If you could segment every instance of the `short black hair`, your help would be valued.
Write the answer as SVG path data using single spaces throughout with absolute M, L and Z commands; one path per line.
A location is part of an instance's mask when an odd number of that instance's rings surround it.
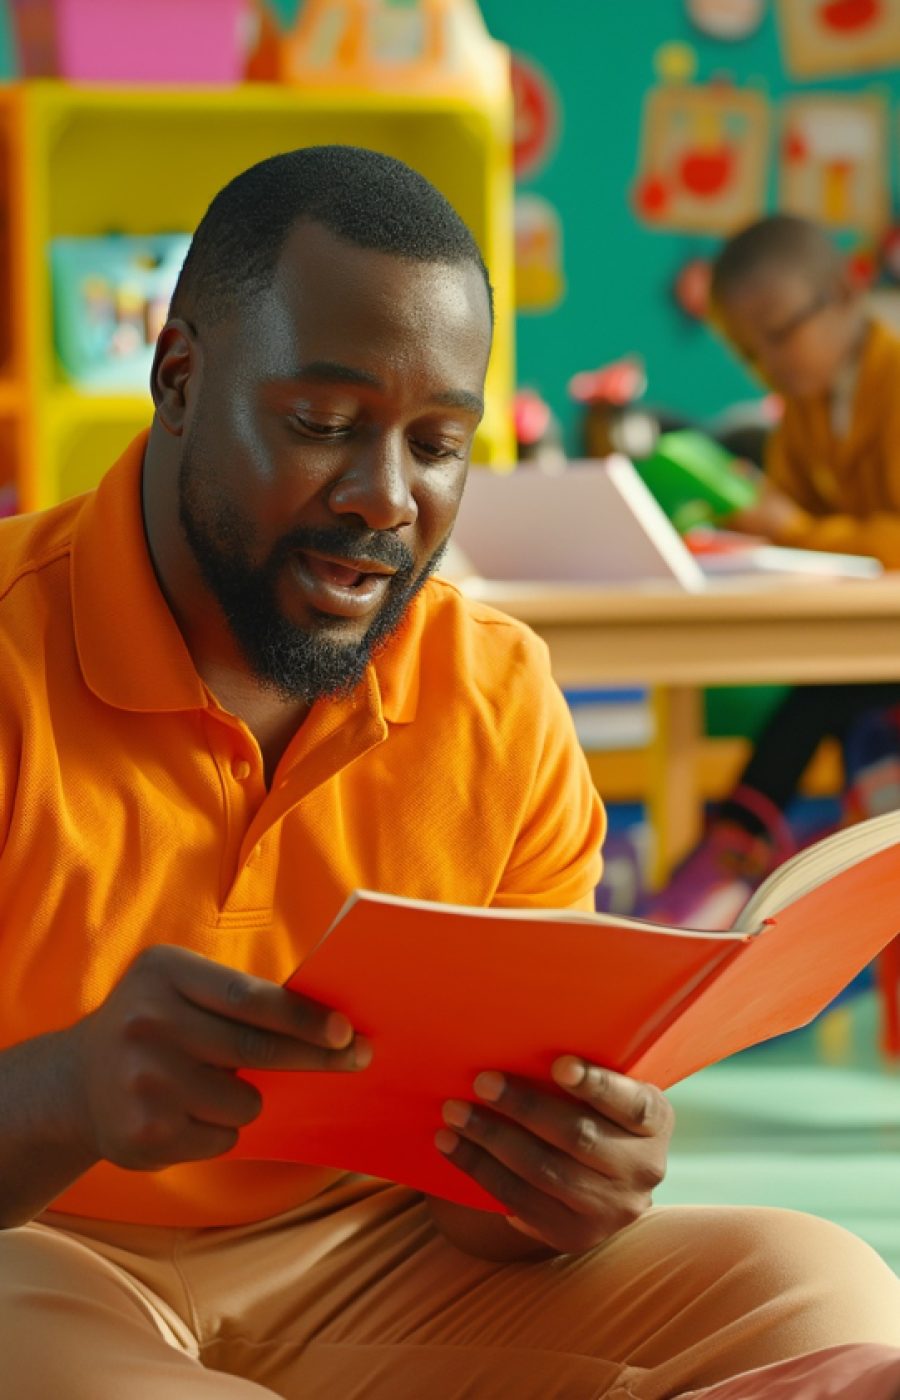
M 475 238 L 449 202 L 427 179 L 402 161 L 365 148 L 340 145 L 304 147 L 265 159 L 239 174 L 213 198 L 195 233 L 172 297 L 169 314 L 200 324 L 213 324 L 269 288 L 283 245 L 294 226 L 303 220 L 317 223 L 357 246 L 421 262 L 473 263 L 483 275 L 492 318 L 493 300 L 489 276 Z
M 830 289 L 841 276 L 844 262 L 838 249 L 826 232 L 816 223 L 798 216 L 779 213 L 760 220 L 743 229 L 725 244 L 713 264 L 711 290 L 713 304 L 720 303 L 736 290 L 761 274 L 774 270 L 801 271 L 816 288 Z

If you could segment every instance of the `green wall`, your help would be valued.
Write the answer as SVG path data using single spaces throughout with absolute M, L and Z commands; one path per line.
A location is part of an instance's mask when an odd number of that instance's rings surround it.
M 519 316 L 519 381 L 542 389 L 571 424 L 565 387 L 571 374 L 634 350 L 646 356 L 650 399 L 692 415 L 707 415 L 758 390 L 704 328 L 688 321 L 672 302 L 669 289 L 677 270 L 692 254 L 707 254 L 716 240 L 651 231 L 635 218 L 627 202 L 636 167 L 643 95 L 655 83 L 654 54 L 660 45 L 676 39 L 696 48 L 699 81 L 725 70 L 739 85 L 760 84 L 774 100 L 794 90 L 782 68 L 772 3 L 761 30 L 738 44 L 706 40 L 690 23 L 680 0 L 482 0 L 482 9 L 493 35 L 538 61 L 556 83 L 563 107 L 563 130 L 557 154 L 536 179 L 522 186 L 545 196 L 557 207 L 563 222 L 568 295 L 561 306 L 549 314 Z M 888 91 L 895 104 L 900 100 L 900 74 L 895 70 L 860 79 L 806 85 L 808 90 L 852 91 L 875 85 Z M 896 170 L 897 113 L 891 117 Z M 770 206 L 774 207 L 774 181 L 770 190 Z

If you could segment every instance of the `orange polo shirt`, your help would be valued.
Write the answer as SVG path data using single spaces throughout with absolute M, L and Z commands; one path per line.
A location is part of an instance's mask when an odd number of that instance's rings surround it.
M 0 1046 L 66 1026 L 99 1005 L 141 949 L 171 942 L 281 984 L 316 943 L 354 887 L 471 905 L 568 907 L 585 904 L 598 878 L 603 814 L 541 642 L 516 621 L 465 599 L 447 582 L 430 580 L 351 698 L 318 702 L 292 740 L 267 790 L 258 745 L 244 724 L 219 706 L 202 682 L 157 583 L 146 546 L 139 500 L 145 436 L 139 438 L 92 493 L 41 514 L 0 522 Z M 55 1208 L 84 1216 L 171 1225 L 222 1225 L 270 1217 L 313 1195 L 338 1174 L 301 1165 L 219 1159 L 142 1174 L 100 1163 L 57 1199 Z

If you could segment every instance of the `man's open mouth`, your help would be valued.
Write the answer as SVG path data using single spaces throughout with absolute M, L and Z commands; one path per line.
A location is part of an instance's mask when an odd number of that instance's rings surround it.
M 346 560 L 308 551 L 299 551 L 299 558 L 312 575 L 327 584 L 342 588 L 356 588 L 369 578 L 389 576 L 395 572 L 387 566 L 376 561 L 362 560 L 358 561 Z
M 306 605 L 318 613 L 327 613 L 342 617 L 362 619 L 380 606 L 395 570 L 377 561 L 365 559 L 356 560 L 329 556 L 313 551 L 299 550 L 293 556 L 293 575 L 305 598 Z

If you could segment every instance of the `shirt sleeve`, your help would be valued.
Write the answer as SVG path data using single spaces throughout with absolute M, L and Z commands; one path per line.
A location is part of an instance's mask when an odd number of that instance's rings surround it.
M 568 705 L 552 677 L 545 645 L 536 639 L 524 680 L 530 713 L 539 717 L 531 786 L 509 858 L 492 902 L 495 907 L 530 907 L 593 910 L 593 893 L 602 873 L 601 849 L 606 827 L 605 812 L 590 775 L 587 761 L 578 741 Z
M 888 569 L 900 569 L 900 516 L 879 511 L 861 519 L 838 513 L 818 517 L 800 511 L 788 529 L 779 534 L 776 543 L 782 545 L 831 552 L 870 556 L 876 558 Z
M 772 484 L 790 498 L 798 508 L 788 525 L 778 536 L 775 542 L 782 545 L 831 552 L 867 555 L 876 558 L 887 568 L 900 568 L 900 511 L 880 510 L 861 517 L 839 512 L 820 514 L 813 510 L 802 450 L 792 439 L 788 416 L 784 422 L 771 436 L 766 447 L 766 473 Z M 897 478 L 896 489 L 900 493 L 900 445 L 898 445 L 894 473 Z M 895 485 L 890 481 L 885 488 Z

